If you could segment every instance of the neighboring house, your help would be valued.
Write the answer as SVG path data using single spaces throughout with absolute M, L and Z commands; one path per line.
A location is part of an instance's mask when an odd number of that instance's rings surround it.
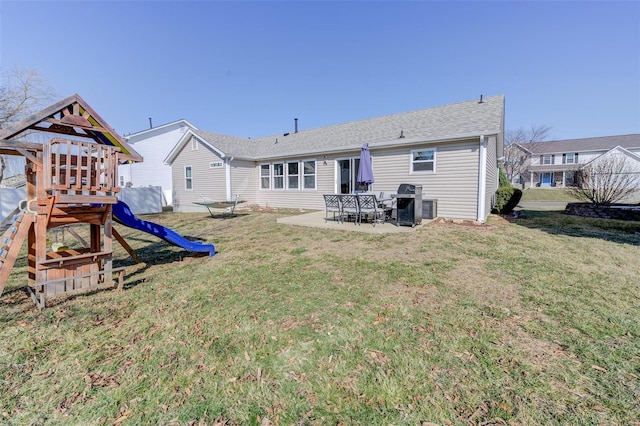
M 165 164 L 164 160 L 172 149 L 188 129 L 195 130 L 198 129 L 186 120 L 179 120 L 125 136 L 125 140 L 139 153 L 143 156 L 145 162 L 120 165 L 118 169 L 119 187 L 141 187 L 158 186 L 162 187 L 165 205 L 172 205 L 172 184 L 171 167 Z
M 626 155 L 631 163 L 635 163 L 640 153 L 640 134 L 623 135 L 529 143 L 516 145 L 522 150 L 522 161 L 527 163 L 526 172 L 521 175 L 519 181 L 524 188 L 537 187 L 569 187 L 575 184 L 576 171 L 585 165 L 606 155 L 616 152 Z
M 425 203 L 437 200 L 437 216 L 485 221 L 491 209 L 498 182 L 498 168 L 503 152 L 504 117 L 504 95 L 487 98 L 307 130 L 286 133 L 255 139 L 248 139 L 206 132 L 189 127 L 164 161 L 172 167 L 174 210 L 181 212 L 202 211 L 203 207 L 192 203 L 203 200 L 228 200 L 237 194 L 249 204 L 282 208 L 324 209 L 323 193 L 348 193 L 358 189 L 356 179 L 361 146 L 368 142 L 371 155 L 375 181 L 368 190 L 378 193 L 382 191 L 395 193 L 401 183 L 422 184 Z

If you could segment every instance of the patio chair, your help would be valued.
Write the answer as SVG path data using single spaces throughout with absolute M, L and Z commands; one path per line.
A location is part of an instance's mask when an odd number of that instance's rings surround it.
M 393 215 L 393 211 L 396 206 L 396 199 L 392 197 L 392 193 L 382 191 L 377 199 L 378 203 L 378 206 L 384 211 L 385 215 L 385 220 L 391 219 Z
M 357 199 L 359 207 L 359 223 L 362 223 L 363 216 L 371 216 L 373 227 L 377 223 L 384 223 L 385 219 L 385 214 L 384 210 L 379 207 L 378 202 L 375 195 L 371 194 L 364 195 L 358 195 Z
M 329 212 L 333 212 L 334 221 L 336 217 L 336 212 L 338 215 L 339 221 L 341 221 L 341 210 L 340 197 L 335 194 L 324 194 L 325 208 L 325 224 L 328 220 L 328 216 Z
M 359 216 L 359 211 L 358 204 L 357 195 L 349 194 L 343 194 L 339 195 L 341 207 L 341 219 L 343 223 L 345 215 L 347 216 L 347 221 L 352 215 L 355 219 L 354 225 L 357 221 Z

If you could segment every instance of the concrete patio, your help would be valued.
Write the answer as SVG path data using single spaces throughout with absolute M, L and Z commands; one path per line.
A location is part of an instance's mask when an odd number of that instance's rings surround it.
M 421 224 L 415 227 L 407 226 L 396 226 L 395 221 L 375 224 L 375 226 L 371 223 L 363 223 L 359 225 L 352 222 L 347 222 L 341 223 L 331 215 L 327 221 L 325 221 L 325 211 L 312 211 L 314 212 L 305 213 L 298 215 L 281 218 L 277 219 L 277 223 L 283 224 L 335 230 L 376 234 L 403 233 L 411 233 L 421 228 L 431 221 L 423 219 Z

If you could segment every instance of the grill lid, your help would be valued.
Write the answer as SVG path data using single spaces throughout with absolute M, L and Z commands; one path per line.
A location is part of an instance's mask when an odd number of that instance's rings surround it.
M 402 183 L 398 188 L 397 193 L 400 194 L 415 194 L 415 186 L 414 184 Z

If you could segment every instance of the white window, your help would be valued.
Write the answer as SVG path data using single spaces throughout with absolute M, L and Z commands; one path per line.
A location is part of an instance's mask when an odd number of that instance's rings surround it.
M 119 177 L 119 185 L 120 187 L 124 187 L 125 186 L 124 177 L 125 176 L 121 175 Z
M 188 190 L 192 190 L 193 188 L 192 166 L 185 166 L 185 189 Z
M 273 173 L 273 189 L 284 189 L 284 163 L 274 163 L 272 167 Z
M 554 163 L 554 155 L 552 154 L 546 154 L 542 156 L 541 157 L 541 164 L 545 165 L 549 165 Z
M 287 189 L 293 189 L 291 190 L 299 189 L 299 180 L 300 176 L 299 169 L 299 162 L 288 162 L 287 165 Z
M 564 164 L 576 164 L 578 155 L 577 153 L 566 153 L 568 154 L 563 154 L 563 160 Z
M 436 149 L 422 149 L 420 150 L 415 150 L 411 151 L 411 173 L 435 173 L 436 169 L 435 165 L 436 159 Z
M 260 188 L 263 189 L 270 189 L 270 165 L 268 164 L 262 164 L 260 167 Z
M 313 159 L 312 161 L 303 161 L 303 189 L 316 189 L 316 163 Z

